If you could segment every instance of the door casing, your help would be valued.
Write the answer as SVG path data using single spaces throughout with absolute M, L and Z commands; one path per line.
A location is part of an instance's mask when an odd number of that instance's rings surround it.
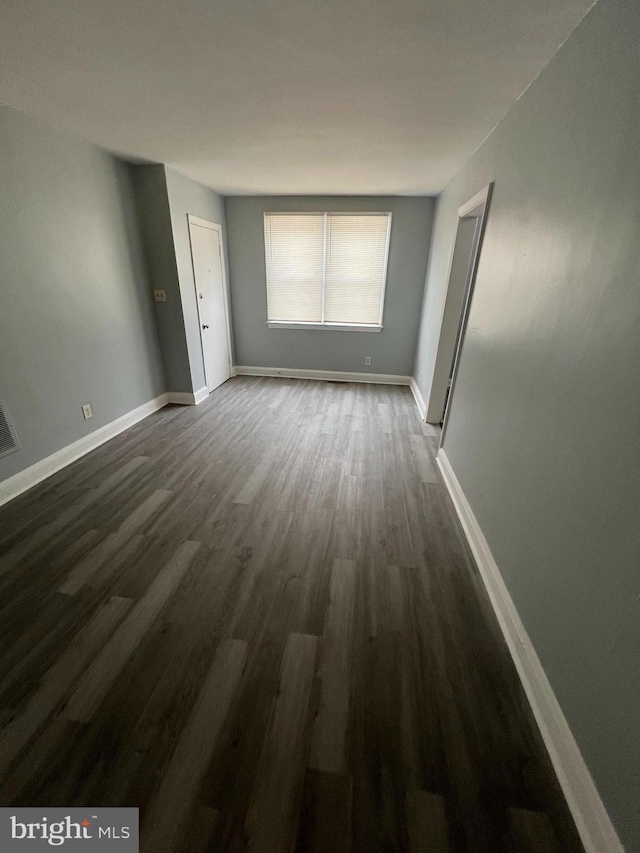
M 436 358 L 445 360 L 445 364 L 451 365 L 453 355 L 453 367 L 449 392 L 443 401 L 443 408 L 442 412 L 443 420 L 440 441 L 440 447 L 443 443 L 455 388 L 456 376 L 465 336 L 475 281 L 482 245 L 493 184 L 491 183 L 458 208 L 458 225 L 462 219 L 473 218 L 478 218 L 478 228 L 468 266 L 462 304 L 455 320 L 459 325 L 453 354 L 439 352 Z M 441 319 L 440 337 L 442 336 L 450 282 L 456 242 L 454 238 L 447 280 L 447 289 L 443 304 L 443 315 Z M 456 235 L 458 230 L 456 225 Z

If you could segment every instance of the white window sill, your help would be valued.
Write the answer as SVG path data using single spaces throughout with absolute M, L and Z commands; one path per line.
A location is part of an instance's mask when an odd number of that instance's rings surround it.
M 332 331 L 365 332 L 381 332 L 383 325 L 349 324 L 327 323 L 299 322 L 267 321 L 268 328 L 280 329 L 317 330 Z

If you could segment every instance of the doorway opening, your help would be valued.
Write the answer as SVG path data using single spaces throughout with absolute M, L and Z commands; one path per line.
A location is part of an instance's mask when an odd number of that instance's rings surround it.
M 188 214 L 188 220 L 200 334 L 206 385 L 210 393 L 231 376 L 231 340 L 221 225 Z
M 426 420 L 431 423 L 438 423 L 442 426 L 441 444 L 445 433 L 447 418 L 455 386 L 455 378 L 465 333 L 492 186 L 491 183 L 458 209 L 458 221 L 449 270 L 447 289 L 444 303 L 430 396 L 428 401 Z

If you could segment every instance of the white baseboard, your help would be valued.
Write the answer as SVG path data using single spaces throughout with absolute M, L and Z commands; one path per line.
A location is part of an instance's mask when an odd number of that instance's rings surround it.
M 0 483 L 0 506 L 6 503 L 117 435 L 166 405 L 168 401 L 168 394 L 162 394 L 67 446 Z
M 208 388 L 204 387 L 194 392 L 168 392 L 168 402 L 173 404 L 182 405 L 197 405 L 209 396 Z
M 625 853 L 571 731 L 530 639 L 524 627 L 484 536 L 444 450 L 440 448 L 437 461 L 479 569 L 501 628 L 578 830 L 587 853 Z
M 202 387 L 194 393 L 194 399 L 195 405 L 197 405 L 204 401 L 209 395 L 209 391 L 207 387 Z
M 417 405 L 420 415 L 421 419 L 425 421 L 426 413 L 426 405 L 416 381 L 413 375 L 410 379 L 410 387 Z
M 255 367 L 249 366 L 236 366 L 234 370 L 236 375 L 268 376 L 288 378 L 313 379 L 315 380 L 382 384 L 409 385 L 412 377 L 400 375 L 365 373 L 286 368 Z

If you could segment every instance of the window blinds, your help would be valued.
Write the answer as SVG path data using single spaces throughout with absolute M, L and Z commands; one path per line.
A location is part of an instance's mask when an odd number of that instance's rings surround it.
M 380 308 L 384 282 L 388 224 L 388 215 L 328 215 L 327 221 L 325 291 L 325 322 L 376 324 L 380 322 Z
M 324 214 L 265 214 L 265 243 L 269 321 L 376 325 L 380 323 L 385 280 L 391 214 Z
M 268 310 L 268 320 L 303 322 L 322 322 L 323 269 L 324 265 L 324 215 L 265 215 L 265 234 Z

